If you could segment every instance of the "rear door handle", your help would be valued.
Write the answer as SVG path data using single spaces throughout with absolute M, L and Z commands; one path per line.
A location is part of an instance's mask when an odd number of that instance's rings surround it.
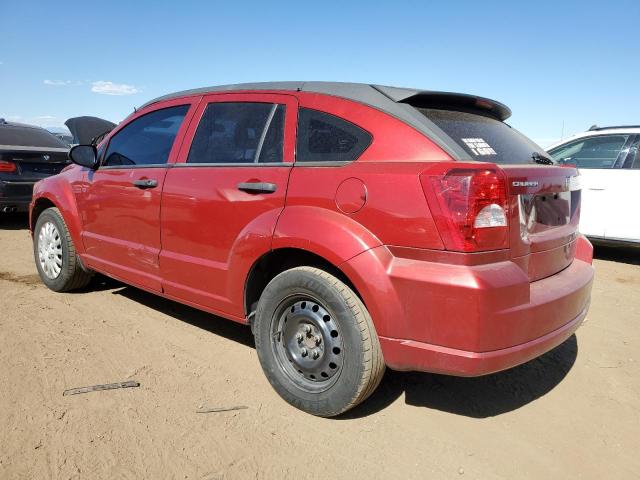
M 260 182 L 242 182 L 237 185 L 238 189 L 245 192 L 254 194 L 263 193 L 267 194 L 274 193 L 277 189 L 277 185 L 272 183 Z
M 158 183 L 157 180 L 153 179 L 142 179 L 140 180 L 136 180 L 132 182 L 135 187 L 142 189 L 146 189 L 153 188 L 157 187 Z

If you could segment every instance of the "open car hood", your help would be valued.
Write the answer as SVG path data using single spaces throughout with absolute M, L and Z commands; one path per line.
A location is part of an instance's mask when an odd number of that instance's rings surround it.
M 73 136 L 73 143 L 78 144 L 91 144 L 93 139 L 111 130 L 116 127 L 115 123 L 97 117 L 87 116 L 69 118 L 65 123 Z

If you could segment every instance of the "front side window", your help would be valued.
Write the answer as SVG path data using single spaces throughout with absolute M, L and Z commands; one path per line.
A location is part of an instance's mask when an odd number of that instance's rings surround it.
M 579 168 L 592 169 L 604 169 L 619 168 L 625 163 L 622 157 L 626 157 L 629 150 L 624 148 L 630 135 L 603 135 L 583 138 L 555 148 L 549 151 L 551 156 L 561 164 L 570 164 L 575 165 Z M 617 161 L 620 157 L 622 161 Z
M 187 163 L 270 163 L 283 161 L 285 106 L 280 104 L 240 102 L 215 102 L 208 105 L 197 128 L 190 150 Z
M 301 107 L 299 111 L 296 156 L 296 162 L 328 162 L 335 161 L 342 162 L 355 160 L 371 145 L 372 137 L 369 133 L 356 125 L 341 118 L 327 113 Z
M 161 165 L 168 162 L 170 152 L 179 129 L 189 108 L 189 104 L 157 110 L 135 119 L 114 135 L 110 141 L 102 165 L 109 166 Z

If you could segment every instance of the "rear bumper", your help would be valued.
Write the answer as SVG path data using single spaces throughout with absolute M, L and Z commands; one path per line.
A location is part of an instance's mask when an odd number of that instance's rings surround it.
M 435 372 L 463 376 L 477 376 L 509 368 L 541 355 L 566 340 L 579 327 L 588 310 L 594 271 L 592 265 L 592 246 L 584 237 L 578 237 L 574 260 L 563 271 L 531 283 L 525 271 L 508 258 L 495 258 L 493 262 L 474 265 L 460 264 L 459 260 L 467 261 L 469 256 L 453 259 L 459 263 L 446 263 L 447 255 L 429 260 L 416 254 L 411 258 L 397 256 L 402 253 L 394 249 L 395 256 L 385 247 L 370 250 L 341 266 L 361 294 L 376 326 L 386 364 L 392 369 Z
M 480 376 L 508 369 L 538 357 L 559 345 L 569 338 L 579 328 L 587 313 L 586 307 L 576 318 L 554 331 L 526 343 L 498 350 L 487 352 L 472 352 L 419 342 L 380 337 L 380 341 L 384 354 L 385 362 L 392 368 L 398 370 L 425 371 L 467 377 Z
M 34 181 L 10 181 L 0 180 L 0 214 L 6 209 L 15 209 L 14 211 L 24 212 L 28 211 L 32 196 L 33 187 L 36 182 Z

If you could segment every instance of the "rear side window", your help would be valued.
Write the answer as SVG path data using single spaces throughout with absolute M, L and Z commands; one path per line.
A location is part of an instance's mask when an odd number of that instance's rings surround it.
M 103 165 L 108 166 L 125 166 L 166 164 L 177 133 L 189 108 L 189 105 L 182 105 L 153 111 L 134 120 L 117 133 L 110 141 L 104 158 Z
M 356 125 L 341 118 L 330 114 L 311 109 L 301 108 L 299 111 L 296 156 L 296 162 L 335 162 L 354 161 L 362 154 L 371 143 L 372 137 L 369 133 Z
M 575 165 L 579 168 L 590 169 L 602 169 L 621 168 L 625 163 L 627 155 L 630 153 L 630 149 L 624 148 L 629 138 L 629 135 L 603 135 L 583 138 L 558 147 L 549 152 L 553 158 L 562 164 L 571 164 Z
M 187 163 L 270 163 L 283 161 L 283 150 L 285 106 L 280 104 L 240 102 L 215 102 L 208 105 L 199 124 L 191 146 Z
M 417 108 L 417 110 L 438 126 L 448 137 L 470 155 L 473 160 L 503 164 L 521 164 L 534 163 L 531 155 L 535 152 L 544 157 L 547 156 L 543 149 L 522 134 L 505 123 L 494 118 L 469 112 L 428 108 Z

